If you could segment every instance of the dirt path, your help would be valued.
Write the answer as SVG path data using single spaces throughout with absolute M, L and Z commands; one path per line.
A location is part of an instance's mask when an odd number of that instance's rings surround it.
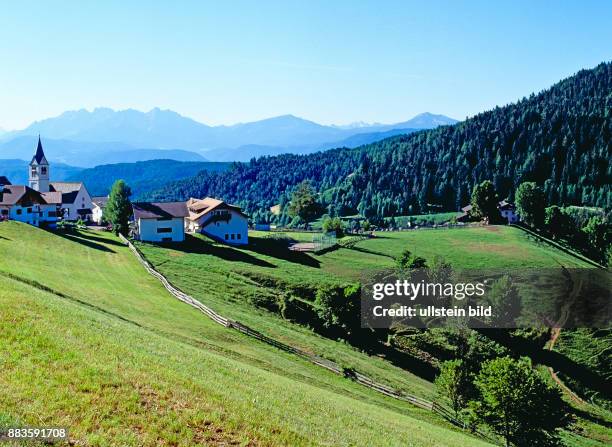
M 563 391 L 575 402 L 579 404 L 587 405 L 587 402 L 586 402 L 573 392 L 570 388 L 566 386 L 558 376 L 552 367 L 547 367 L 553 379 Z M 557 340 L 561 332 L 561 328 L 552 328 L 549 343 L 548 350 L 552 351 Z

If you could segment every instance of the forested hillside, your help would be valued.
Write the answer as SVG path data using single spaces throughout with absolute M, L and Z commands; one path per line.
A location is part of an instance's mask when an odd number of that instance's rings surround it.
M 107 195 L 110 191 L 111 187 L 115 180 L 122 179 L 126 181 L 132 189 L 133 197 L 136 198 L 168 182 L 193 176 L 204 170 L 214 172 L 224 171 L 230 168 L 231 163 L 219 162 L 188 162 L 165 159 L 142 161 L 132 163 L 122 163 L 102 165 L 93 168 L 81 170 L 67 177 L 71 181 L 83 181 L 92 195 L 97 196 Z
M 523 181 L 534 181 L 544 187 L 549 203 L 568 205 L 583 204 L 609 208 L 612 204 L 610 156 L 612 149 L 612 63 L 603 63 L 593 69 L 583 70 L 542 92 L 523 99 L 516 103 L 484 112 L 458 124 L 392 138 L 353 150 L 341 149 L 301 156 L 293 155 L 260 158 L 222 173 L 201 173 L 194 177 L 173 183 L 149 195 L 152 199 L 184 199 L 190 196 L 216 196 L 241 205 L 250 213 L 278 203 L 286 203 L 289 193 L 298 182 L 308 178 L 334 212 L 345 213 L 359 212 L 367 216 L 401 215 L 422 212 L 432 208 L 454 210 L 468 202 L 471 190 L 476 183 L 491 178 L 502 197 L 512 197 L 517 186 Z

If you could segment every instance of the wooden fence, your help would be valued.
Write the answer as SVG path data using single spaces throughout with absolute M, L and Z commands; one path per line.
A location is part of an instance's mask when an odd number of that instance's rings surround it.
M 314 364 L 354 381 L 387 396 L 410 403 L 416 406 L 436 413 L 454 425 L 463 429 L 467 428 L 464 423 L 456 418 L 450 410 L 436 402 L 429 401 L 420 397 L 394 389 L 379 383 L 364 375 L 350 368 L 344 368 L 332 361 L 278 341 L 267 336 L 243 324 L 220 315 L 194 298 L 174 286 L 146 260 L 143 254 L 123 235 L 119 235 L 120 238 L 136 256 L 139 261 L 150 274 L 159 280 L 172 296 L 197 309 L 219 324 L 237 331 L 266 343 L 279 349 L 299 356 Z M 498 441 L 479 431 L 473 431 L 474 434 L 494 444 Z

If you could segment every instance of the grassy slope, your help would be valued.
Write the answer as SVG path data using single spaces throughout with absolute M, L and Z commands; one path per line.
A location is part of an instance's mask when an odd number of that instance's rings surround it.
M 232 442 L 271 445 L 476 445 L 480 442 L 449 427 L 429 413 L 379 395 L 292 356 L 214 324 L 193 309 L 171 298 L 156 280 L 146 274 L 130 252 L 111 236 L 99 233 L 62 237 L 16 223 L 0 223 L 0 270 L 31 281 L 36 281 L 64 295 L 64 297 L 0 275 L 0 346 L 0 421 L 14 421 L 27 424 L 56 424 L 69 426 L 73 437 L 88 445 L 226 444 Z
M 276 252 L 268 245 L 265 232 L 251 232 L 251 247 L 241 249 L 225 247 L 206 240 L 194 240 L 187 246 L 162 247 L 148 244 L 139 245 L 151 262 L 176 284 L 224 314 L 245 323 L 285 342 L 311 350 L 348 366 L 352 366 L 394 386 L 428 397 L 432 394 L 431 384 L 409 374 L 395 372 L 385 363 L 373 358 L 366 358 L 350 347 L 322 338 L 302 327 L 291 324 L 271 313 L 256 309 L 244 302 L 250 294 L 261 293 L 261 287 L 246 276 L 246 271 L 290 283 L 344 282 L 359 279 L 361 270 L 392 266 L 394 257 L 406 248 L 421 256 L 431 259 L 434 255 L 443 255 L 448 262 L 468 268 L 493 267 L 553 267 L 561 265 L 569 267 L 586 267 L 582 261 L 537 241 L 517 228 L 507 227 L 488 227 L 379 233 L 377 238 L 363 241 L 350 248 L 343 248 L 318 256 L 306 254 L 288 255 Z M 596 424 L 589 424 L 582 420 L 581 425 L 586 432 L 603 441 L 609 438 L 609 431 Z M 591 445 L 591 440 L 571 435 L 571 443 L 577 445 Z M 303 234 L 296 233 L 296 239 Z
M 431 399 L 433 391 L 430 383 L 406 372 L 400 371 L 379 359 L 367 357 L 350 347 L 324 338 L 303 327 L 292 324 L 269 312 L 255 308 L 245 303 L 250 297 L 267 293 L 280 293 L 278 289 L 262 287 L 252 279 L 254 275 L 261 281 L 267 278 L 272 282 L 280 282 L 308 286 L 321 283 L 342 283 L 359 280 L 362 270 L 393 266 L 393 258 L 406 248 L 429 259 L 442 253 L 449 262 L 467 267 L 501 267 L 575 265 L 582 265 L 580 261 L 545 245 L 538 245 L 517 228 L 496 227 L 492 229 L 481 228 L 380 233 L 375 239 L 365 240 L 350 248 L 343 248 L 318 256 L 302 253 L 289 253 L 285 250 L 275 250 L 261 232 L 252 232 L 249 248 L 230 248 L 204 239 L 191 237 L 189 244 L 164 247 L 148 244 L 139 244 L 147 258 L 175 284 L 208 304 L 222 314 L 251 326 L 273 337 L 304 349 L 313 351 L 346 366 L 350 366 L 396 387 Z M 466 256 L 466 249 L 470 251 L 470 256 Z
M 560 263 L 565 266 L 586 267 L 588 265 L 577 259 L 536 240 L 517 228 L 502 226 L 472 227 L 449 229 L 428 229 L 398 232 L 376 232 L 376 238 L 361 242 L 351 249 L 330 252 L 322 257 L 323 269 L 341 276 L 357 279 L 362 269 L 374 269 L 392 265 L 394 257 L 398 256 L 405 248 L 417 255 L 431 260 L 436 256 L 440 256 L 453 265 L 463 268 L 510 268 L 533 267 L 558 267 Z

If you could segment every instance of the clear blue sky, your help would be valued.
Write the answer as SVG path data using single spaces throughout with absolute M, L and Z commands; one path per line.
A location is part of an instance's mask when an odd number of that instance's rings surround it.
M 0 12 L 0 128 L 13 129 L 67 110 L 102 106 L 148 110 L 159 105 L 209 124 L 229 124 L 289 113 L 323 123 L 346 123 L 354 121 L 398 122 L 426 110 L 460 119 L 544 88 L 578 70 L 612 58 L 612 1 L 473 1 L 308 1 L 199 2 L 5 2 Z

